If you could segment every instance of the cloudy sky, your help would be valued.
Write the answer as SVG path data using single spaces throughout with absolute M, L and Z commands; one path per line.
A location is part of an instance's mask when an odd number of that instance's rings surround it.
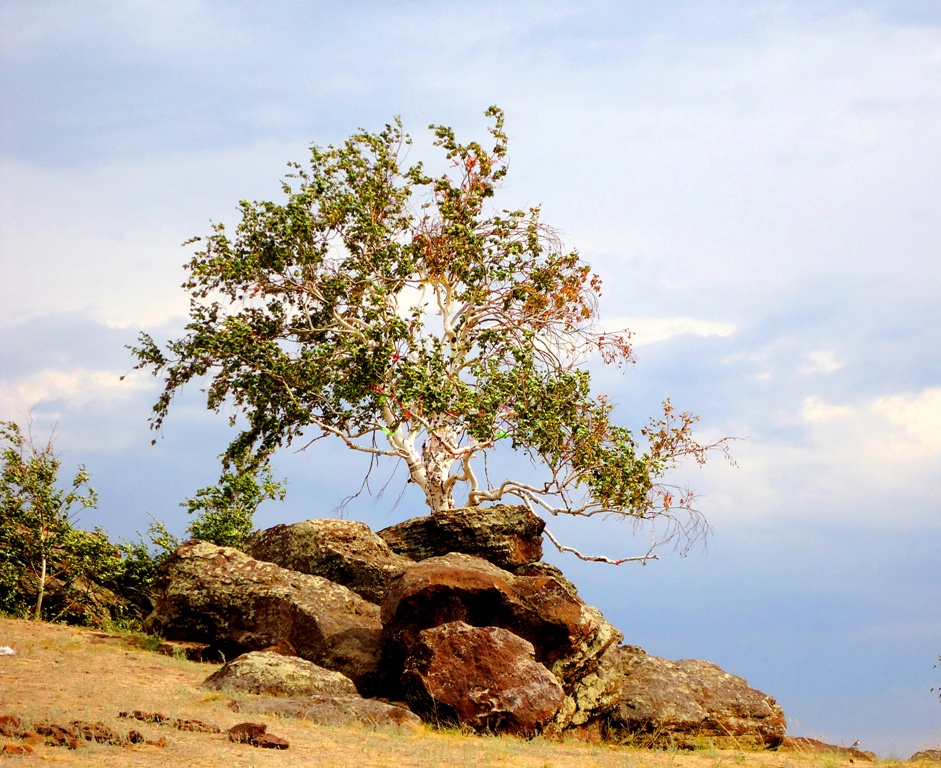
M 511 170 L 500 203 L 513 208 L 541 202 L 545 216 L 605 279 L 604 322 L 636 330 L 638 366 L 625 373 L 598 372 L 597 386 L 615 396 L 625 425 L 638 427 L 664 397 L 699 414 L 703 437 L 735 436 L 736 469 L 720 461 L 686 472 L 714 529 L 706 547 L 648 565 L 614 568 L 550 556 L 634 643 L 664 658 L 708 658 L 781 701 L 791 732 L 901 756 L 941 743 L 941 670 L 932 668 L 941 652 L 941 215 L 941 8 L 935 0 L 619 2 L 213 2 L 209 0 L 0 0 L 0 419 L 31 422 L 41 437 L 54 427 L 65 465 L 87 464 L 102 503 L 80 521 L 130 539 L 155 516 L 180 533 L 188 522 L 178 503 L 217 477 L 216 457 L 228 440 L 225 418 L 208 413 L 195 390 L 179 399 L 155 448 L 146 422 L 158 383 L 131 370 L 130 345 L 142 329 L 163 340 L 180 333 L 186 310 L 183 240 L 208 231 L 210 220 L 234 223 L 238 199 L 276 199 L 287 161 L 304 159 L 308 144 L 338 142 L 360 127 L 377 130 L 398 113 L 425 153 L 430 122 L 451 124 L 464 138 L 482 137 L 488 104 L 506 109 Z M 280 457 L 276 468 L 289 479 L 288 501 L 261 508 L 259 525 L 333 515 L 339 501 L 359 487 L 362 463 L 321 442 L 316 451 Z M 583 549 L 619 556 L 644 550 L 626 526 L 554 520 L 556 535 Z M 420 499 L 399 495 L 400 473 L 384 496 L 354 501 L 347 513 L 378 528 L 422 512 Z

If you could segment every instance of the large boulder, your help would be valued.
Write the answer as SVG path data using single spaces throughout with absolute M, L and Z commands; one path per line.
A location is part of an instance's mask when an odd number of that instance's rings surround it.
M 744 679 L 727 673 L 713 663 L 696 660 L 669 661 L 649 655 L 637 647 L 625 646 L 620 649 L 623 667 L 623 688 L 619 705 L 608 715 L 609 735 L 614 738 L 629 738 L 636 743 L 639 737 L 652 745 L 666 743 L 677 746 L 694 746 L 709 743 L 720 747 L 749 745 L 769 747 L 778 746 L 784 737 L 786 726 L 783 710 L 772 697 L 750 687 Z
M 370 602 L 379 604 L 389 582 L 404 571 L 411 563 L 409 559 L 392 551 L 388 544 L 364 524 L 356 521 L 331 519 L 313 519 L 290 525 L 278 525 L 251 535 L 243 549 L 254 558 L 274 563 L 282 567 L 307 574 L 320 576 L 349 588 Z
M 302 574 L 253 558 L 235 549 L 194 540 L 185 543 L 159 567 L 155 608 L 144 624 L 147 630 L 171 640 L 190 640 L 209 643 L 227 658 L 275 646 L 294 648 L 300 657 L 343 674 L 353 680 L 360 692 L 371 693 L 380 655 L 379 608 L 348 589 L 317 576 Z
M 472 507 L 448 510 L 430 516 L 412 519 L 379 531 L 378 535 L 397 553 L 418 561 L 455 552 L 478 556 L 502 568 L 512 570 L 516 567 L 539 561 L 542 556 L 542 534 L 546 523 L 524 506 L 496 505 L 488 507 Z
M 357 696 L 306 696 L 304 697 L 268 698 L 234 701 L 230 705 L 233 710 L 240 713 L 262 714 L 301 719 L 311 724 L 340 727 L 360 726 L 375 729 L 386 729 L 413 732 L 421 731 L 422 723 L 419 717 L 405 708 L 373 699 L 367 699 Z
M 412 709 L 428 719 L 459 724 L 480 732 L 505 733 L 526 737 L 534 736 L 559 712 L 565 697 L 561 685 L 545 666 L 536 661 L 533 644 L 504 629 L 493 627 L 476 627 L 457 621 L 421 631 L 406 659 L 401 680 L 404 693 Z
M 325 668 L 295 656 L 286 656 L 279 653 L 262 651 L 244 654 L 228 662 L 204 681 L 203 686 L 214 689 L 283 696 L 358 696 L 357 689 L 351 680 L 343 674 Z
M 601 656 L 595 669 L 579 678 L 571 688 L 563 706 L 549 730 L 556 732 L 566 729 L 576 731 L 583 730 L 587 733 L 603 730 L 602 717 L 619 705 L 622 697 L 623 681 L 623 667 L 618 646 L 612 645 Z
M 552 672 L 569 695 L 580 679 L 596 670 L 603 652 L 622 639 L 621 634 L 594 608 L 581 601 L 571 586 L 561 582 L 549 572 L 532 576 L 516 576 L 477 557 L 453 553 L 417 563 L 391 584 L 382 603 L 383 643 L 383 664 L 388 684 L 393 688 L 404 666 L 405 659 L 417 641 L 422 630 L 457 621 L 480 627 L 502 627 L 533 644 L 536 659 Z

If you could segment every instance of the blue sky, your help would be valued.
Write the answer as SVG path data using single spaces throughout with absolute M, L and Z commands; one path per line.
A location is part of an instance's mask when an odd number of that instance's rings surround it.
M 638 366 L 622 374 L 599 370 L 596 385 L 614 396 L 624 423 L 638 427 L 664 397 L 700 414 L 703 437 L 735 436 L 736 469 L 720 461 L 684 472 L 715 530 L 706 547 L 645 566 L 604 567 L 550 554 L 632 642 L 661 657 L 710 659 L 781 701 L 793 732 L 901 756 L 941 743 L 940 670 L 931 668 L 941 650 L 941 258 L 941 7 L 935 2 L 353 2 L 45 1 L 0 3 L 0 418 L 32 422 L 42 436 L 55 425 L 66 464 L 86 463 L 103 501 L 80 521 L 131 538 L 155 516 L 181 532 L 187 517 L 177 504 L 217 476 L 216 456 L 228 442 L 225 418 L 207 412 L 195 391 L 180 398 L 155 448 L 146 422 L 157 384 L 144 374 L 118 380 L 133 364 L 125 348 L 144 329 L 160 340 L 179 333 L 186 310 L 181 243 L 216 220 L 234 222 L 237 200 L 276 197 L 287 162 L 305 158 L 307 144 L 338 142 L 358 128 L 378 129 L 398 113 L 416 140 L 415 155 L 427 154 L 429 122 L 450 124 L 464 137 L 480 137 L 492 102 L 506 109 L 511 169 L 500 202 L 509 208 L 542 203 L 544 215 L 605 279 L 604 323 L 636 330 Z M 290 479 L 288 500 L 260 510 L 260 525 L 333 514 L 340 499 L 358 489 L 362 464 L 336 446 L 319 443 L 316 451 L 280 457 L 277 468 Z M 557 535 L 584 550 L 630 555 L 645 546 L 623 525 L 552 520 Z M 347 513 L 377 528 L 423 512 L 420 499 L 399 495 L 400 472 L 383 497 L 357 499 Z

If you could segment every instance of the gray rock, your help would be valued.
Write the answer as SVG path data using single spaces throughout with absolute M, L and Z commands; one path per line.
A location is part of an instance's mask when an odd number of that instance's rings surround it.
M 493 627 L 473 627 L 462 622 L 453 622 L 422 631 L 407 657 L 402 677 L 403 689 L 411 708 L 433 721 L 457 723 L 479 732 L 506 733 L 527 738 L 536 735 L 559 712 L 565 696 L 560 684 L 545 666 L 536 661 L 532 644 L 504 629 Z
M 727 673 L 713 663 L 695 660 L 670 661 L 651 656 L 635 646 L 625 646 L 620 649 L 623 666 L 623 689 L 620 702 L 608 717 L 609 733 L 615 738 L 642 737 L 652 745 L 664 743 L 676 746 L 693 746 L 710 743 L 716 746 L 779 746 L 785 734 L 785 718 L 782 709 L 772 697 L 750 687 L 744 679 Z
M 302 573 L 319 576 L 349 588 L 370 602 L 379 603 L 389 582 L 404 571 L 411 564 L 409 559 L 392 551 L 386 542 L 362 523 L 348 520 L 326 519 L 313 519 L 290 525 L 278 525 L 251 535 L 244 548 L 250 556 Z
M 268 562 L 258 561 L 235 549 L 196 540 L 185 543 L 159 567 L 154 611 L 145 622 L 146 630 L 172 640 L 186 640 L 209 643 L 228 658 L 273 646 L 292 647 L 301 658 L 347 675 L 361 692 L 371 693 L 378 667 L 380 634 L 379 609 L 350 590 L 320 577 L 297 573 Z
M 553 733 L 566 729 L 576 729 L 598 721 L 602 716 L 616 708 L 621 701 L 623 688 L 623 670 L 619 648 L 613 644 L 599 658 L 597 668 L 576 681 L 550 729 Z
M 419 717 L 403 707 L 357 696 L 344 697 L 318 696 L 291 698 L 269 698 L 232 702 L 231 707 L 234 711 L 242 713 L 262 714 L 299 719 L 318 725 L 347 727 L 360 726 L 376 729 L 390 729 L 415 732 L 422 729 L 422 723 Z
M 459 508 L 407 521 L 377 532 L 395 552 L 417 561 L 454 552 L 477 556 L 502 568 L 512 570 L 516 567 L 539 561 L 542 556 L 542 534 L 546 523 L 524 506 L 497 505 L 488 507 Z
M 263 651 L 244 654 L 228 662 L 204 681 L 203 686 L 218 690 L 231 690 L 257 694 L 268 694 L 293 697 L 318 695 L 329 696 L 358 696 L 355 685 L 349 678 L 338 672 L 327 669 L 298 657 Z

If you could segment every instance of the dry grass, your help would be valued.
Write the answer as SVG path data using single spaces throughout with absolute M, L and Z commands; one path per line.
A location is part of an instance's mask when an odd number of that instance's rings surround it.
M 100 721 L 121 733 L 136 728 L 149 739 L 167 738 L 167 746 L 132 745 L 121 747 L 87 744 L 76 750 L 36 745 L 34 754 L 0 758 L 4 763 L 33 764 L 46 760 L 57 765 L 131 768 L 174 765 L 243 768 L 269 766 L 290 767 L 439 768 L 472 765 L 476 768 L 718 768 L 849 768 L 850 760 L 825 756 L 704 750 L 690 753 L 644 751 L 639 749 L 590 746 L 575 742 L 526 741 L 510 738 L 483 738 L 423 729 L 408 733 L 376 730 L 320 727 L 302 721 L 252 715 L 253 720 L 267 722 L 270 731 L 290 741 L 289 751 L 262 750 L 229 742 L 225 734 L 194 733 L 118 718 L 118 712 L 129 710 L 160 712 L 172 718 L 200 719 L 226 729 L 246 718 L 228 709 L 228 699 L 199 685 L 216 667 L 159 655 L 136 647 L 128 638 L 110 637 L 89 630 L 0 618 L 0 644 L 14 647 L 16 656 L 0 656 L 0 714 L 14 714 L 29 722 L 50 721 L 65 724 L 73 720 Z M 17 741 L 0 739 L 0 746 Z

